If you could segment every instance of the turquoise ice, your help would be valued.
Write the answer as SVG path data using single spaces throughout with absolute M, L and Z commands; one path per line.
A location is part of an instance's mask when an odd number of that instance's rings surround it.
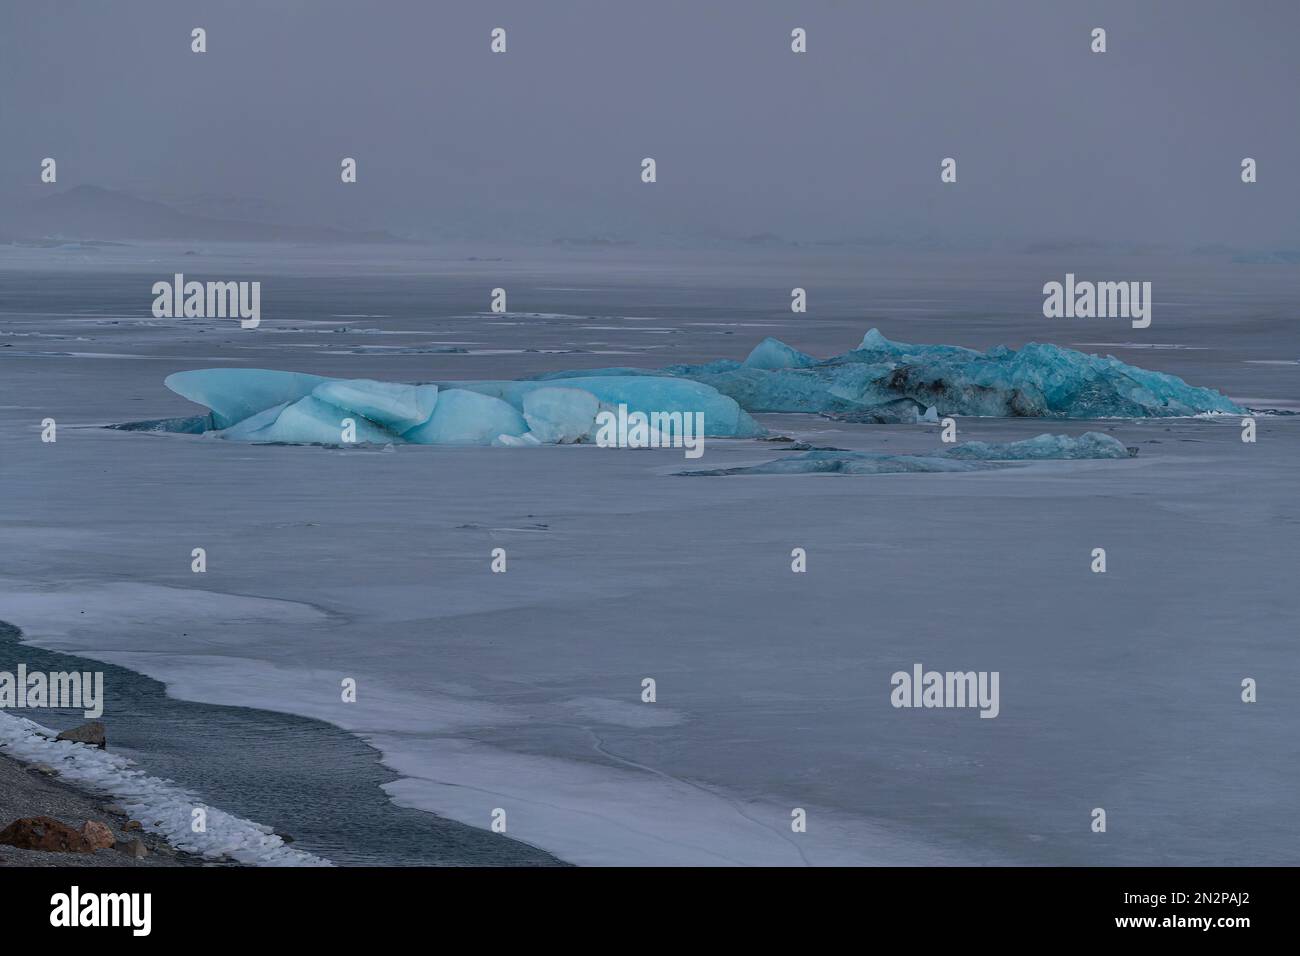
M 702 414 L 705 435 L 712 437 L 757 437 L 766 433 L 735 401 L 707 385 L 683 379 L 659 376 L 608 376 L 537 382 L 522 381 L 450 382 L 415 385 L 359 379 L 331 379 L 301 373 L 253 369 L 207 369 L 172 374 L 164 383 L 175 392 L 210 408 L 206 429 L 225 439 L 253 442 L 343 444 L 348 442 L 468 445 L 517 445 L 593 441 L 596 413 L 625 406 L 628 412 Z M 345 437 L 349 421 L 355 435 Z
M 319 385 L 329 380 L 324 377 L 302 373 L 255 369 L 233 369 L 223 368 L 179 372 L 168 376 L 163 383 L 172 391 L 211 410 L 214 428 L 226 428 L 268 408 L 296 401 L 309 395 Z
M 602 406 L 599 399 L 592 393 L 583 389 L 570 387 L 545 387 L 526 392 L 522 399 L 523 414 L 532 435 L 541 443 L 570 443 L 586 440 L 592 435 L 596 416 Z
M 448 389 L 440 392 L 432 414 L 427 421 L 406 432 L 403 436 L 407 441 L 420 444 L 490 445 L 500 436 L 521 436 L 529 429 L 521 414 L 511 405 L 499 399 L 472 391 L 460 389 Z
M 360 415 L 383 427 L 399 433 L 412 429 L 428 420 L 433 413 L 438 395 L 438 387 L 431 385 L 417 386 L 366 380 L 331 380 L 318 385 L 312 393 L 315 398 Z
M 548 373 L 532 380 L 458 381 L 417 384 L 329 378 L 303 373 L 255 369 L 207 369 L 174 373 L 164 383 L 175 392 L 210 409 L 208 428 L 227 440 L 342 444 L 343 421 L 353 420 L 356 442 L 409 442 L 421 444 L 527 445 L 591 441 L 596 413 L 625 406 L 628 413 L 701 414 L 706 437 L 758 437 L 767 433 L 750 413 L 801 411 L 853 422 L 908 423 L 950 415 L 1074 419 L 1169 417 L 1213 413 L 1244 414 L 1244 410 L 1214 389 L 1191 386 L 1175 376 L 1052 345 L 1030 344 L 1018 350 L 1000 346 L 984 352 L 948 345 L 916 345 L 890 341 L 873 328 L 855 349 L 822 361 L 769 337 L 757 345 L 742 364 L 728 359 L 700 365 L 675 365 L 657 371 L 615 368 Z M 1096 457 L 1099 448 L 1120 456 L 1098 432 L 1088 446 L 1074 444 L 1074 454 L 1059 454 L 1072 439 L 1041 436 L 1020 448 L 970 445 L 943 458 L 1010 460 L 1017 458 Z M 880 466 L 850 463 L 832 466 L 815 457 L 804 460 L 855 473 Z
M 1243 414 L 1244 409 L 1213 389 L 1191 386 L 1176 376 L 1135 367 L 1108 356 L 1093 355 L 1048 344 L 1030 343 L 1017 351 L 1001 345 L 984 352 L 948 345 L 916 345 L 891 341 L 872 328 L 856 349 L 819 361 L 769 337 L 742 363 L 726 360 L 699 365 L 676 365 L 648 374 L 682 377 L 714 388 L 750 412 L 798 412 L 819 414 L 843 420 L 873 422 L 913 421 L 932 407 L 941 415 L 1075 419 L 1173 417 L 1213 413 Z M 637 370 L 607 369 L 579 373 L 592 376 L 641 375 Z M 576 373 L 558 373 L 541 377 L 549 380 Z

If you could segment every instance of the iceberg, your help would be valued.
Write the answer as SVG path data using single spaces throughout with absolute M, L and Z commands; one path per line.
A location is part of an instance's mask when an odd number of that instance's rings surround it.
M 164 380 L 169 389 L 211 410 L 207 416 L 123 426 L 137 430 L 207 432 L 236 441 L 342 444 L 344 418 L 354 420 L 357 442 L 434 444 L 527 445 L 593 441 L 595 416 L 625 406 L 628 414 L 703 414 L 705 437 L 758 438 L 768 434 L 751 413 L 811 413 L 854 423 L 937 423 L 940 416 L 1037 417 L 1055 419 L 1139 418 L 1246 413 L 1214 389 L 1192 386 L 1175 376 L 1052 345 L 1031 343 L 1016 351 L 1001 345 L 984 352 L 950 345 L 917 345 L 891 341 L 872 328 L 855 349 L 821 361 L 770 337 L 757 344 L 742 364 L 731 360 L 650 370 L 624 368 L 560 371 L 522 380 L 436 382 L 417 384 L 330 378 L 304 373 L 259 369 L 204 369 L 174 373 Z M 1096 432 L 1079 439 L 1048 436 L 1003 446 L 974 442 L 936 458 L 973 461 L 1073 457 L 1122 457 L 1123 445 Z M 808 466 L 854 473 L 880 466 L 850 463 Z
M 802 412 L 855 422 L 914 422 L 934 408 L 934 415 L 950 415 L 1071 419 L 1185 417 L 1209 413 L 1244 414 L 1244 409 L 1213 389 L 1192 386 L 1175 376 L 1128 365 L 1110 356 L 1102 357 L 1048 344 L 1031 343 L 1018 350 L 999 345 L 985 352 L 949 345 L 916 345 L 891 341 L 872 328 L 856 349 L 818 361 L 770 337 L 759 345 L 743 363 L 725 360 L 699 365 L 676 365 L 649 374 L 684 378 L 704 384 L 734 399 L 747 412 Z M 539 377 L 630 375 L 635 370 L 599 369 L 576 373 L 558 373 Z
M 231 441 L 344 445 L 344 420 L 352 419 L 356 443 L 393 443 L 524 446 L 594 441 L 596 414 L 626 405 L 628 412 L 702 414 L 707 437 L 761 437 L 767 432 L 733 400 L 707 385 L 675 377 L 626 375 L 560 378 L 549 381 L 477 381 L 406 384 L 360 379 L 334 379 L 302 373 L 259 369 L 205 369 L 175 373 L 164 380 L 169 389 L 210 409 L 210 414 L 178 420 L 157 420 L 126 427 L 131 430 L 207 432 Z

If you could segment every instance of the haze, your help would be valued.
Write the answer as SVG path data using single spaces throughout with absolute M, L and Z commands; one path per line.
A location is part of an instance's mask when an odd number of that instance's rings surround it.
M 80 185 L 104 186 L 208 216 L 373 230 L 426 238 L 704 240 L 772 235 L 791 240 L 862 239 L 980 242 L 1047 239 L 1258 245 L 1296 242 L 1300 125 L 1295 122 L 1300 7 L 1290 1 L 1152 3 L 722 2 L 528 0 L 515 3 L 344 2 L 208 3 L 133 1 L 4 4 L 0 16 L 0 204 L 20 204 Z M 58 160 L 58 186 L 41 184 L 38 165 L 47 155 Z M 1242 184 L 1239 166 L 1246 155 L 1258 160 L 1259 182 Z M 341 158 L 358 159 L 359 183 L 340 183 Z M 640 162 L 647 155 L 658 162 L 658 183 L 640 182 Z M 958 161 L 958 183 L 939 183 L 940 160 Z M 508 30 L 508 53 L 490 53 L 489 32 Z M 191 53 L 190 30 L 207 29 L 208 53 Z M 808 30 L 808 53 L 789 50 L 794 26 Z M 1090 31 L 1108 30 L 1108 52 L 1090 53 Z

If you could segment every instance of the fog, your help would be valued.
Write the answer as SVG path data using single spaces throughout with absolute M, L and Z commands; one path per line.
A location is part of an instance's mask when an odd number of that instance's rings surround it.
M 0 12 L 0 204 L 21 204 L 79 185 L 104 186 L 208 216 L 396 232 L 429 238 L 695 240 L 773 236 L 800 241 L 860 239 L 981 243 L 1068 239 L 1259 246 L 1296 243 L 1300 128 L 1295 119 L 1300 8 L 1290 0 L 1081 3 L 1005 2 L 652 2 L 545 0 L 503 3 L 297 1 L 211 3 L 125 2 L 9 3 Z M 1247 156 L 1258 160 L 1258 183 L 1242 184 L 1239 164 Z M 358 182 L 340 183 L 342 157 L 358 160 Z M 44 157 L 58 160 L 57 185 L 39 181 Z M 940 161 L 957 159 L 957 183 L 940 183 Z M 1107 29 L 1107 52 L 1090 52 L 1092 28 Z M 791 29 L 807 29 L 807 53 L 791 52 Z M 207 53 L 190 52 L 193 27 L 207 30 Z M 657 183 L 640 182 L 644 157 L 657 160 Z M 494 27 L 507 30 L 507 52 L 488 49 Z

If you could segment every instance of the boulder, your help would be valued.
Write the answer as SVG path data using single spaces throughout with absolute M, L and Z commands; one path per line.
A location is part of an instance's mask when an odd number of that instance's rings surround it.
M 89 744 L 104 750 L 106 746 L 105 727 L 103 723 L 98 721 L 92 721 L 62 732 L 57 735 L 56 739 Z
M 79 831 L 87 843 L 91 845 L 93 849 L 105 849 L 113 847 L 116 841 L 116 837 L 107 825 L 96 821 L 86 821 Z
M 118 841 L 115 845 L 115 849 L 120 852 L 135 859 L 143 859 L 148 855 L 148 851 L 143 842 L 138 838 L 134 838 L 130 840 Z
M 23 849 L 52 852 L 92 853 L 95 849 L 82 834 L 70 826 L 48 816 L 17 819 L 0 832 L 0 843 Z

